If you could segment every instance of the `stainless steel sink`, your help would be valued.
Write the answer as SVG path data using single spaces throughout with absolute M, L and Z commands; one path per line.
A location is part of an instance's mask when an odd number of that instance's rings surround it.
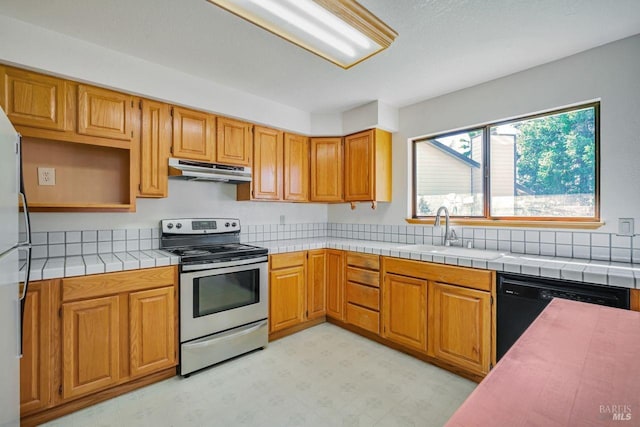
M 465 248 L 448 246 L 422 245 L 407 245 L 395 248 L 400 251 L 407 251 L 428 253 L 437 254 L 445 256 L 454 256 L 484 260 L 493 260 L 502 257 L 506 253 L 495 251 L 469 248 Z

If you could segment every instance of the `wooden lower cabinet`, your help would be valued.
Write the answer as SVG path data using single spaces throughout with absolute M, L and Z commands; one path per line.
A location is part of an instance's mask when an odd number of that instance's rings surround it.
M 427 321 L 426 317 L 427 301 L 427 281 L 422 279 L 414 278 L 393 274 L 385 274 L 382 290 L 382 314 L 383 324 L 382 337 L 414 349 L 427 352 Z
M 326 316 L 343 321 L 345 314 L 344 285 L 345 281 L 345 251 L 329 249 L 326 252 L 326 279 L 327 283 L 326 288 L 327 301 L 326 308 Z
M 173 286 L 131 293 L 129 297 L 129 330 L 130 352 L 130 371 L 132 377 L 138 377 L 176 364 L 176 335 L 175 322 L 176 316 Z
M 640 311 L 640 289 L 631 289 L 630 294 L 631 301 L 630 302 L 630 306 L 631 310 L 636 311 Z
M 119 299 L 118 295 L 62 304 L 63 325 L 62 330 L 63 375 L 62 384 L 62 397 L 66 399 L 83 395 L 108 387 L 117 383 L 119 378 L 119 339 L 121 332 L 119 318 Z
M 51 402 L 52 365 L 51 361 L 52 341 L 52 310 L 51 291 L 52 281 L 38 281 L 30 284 L 26 298 L 23 322 L 23 356 L 20 362 L 20 410 L 22 416 L 46 408 Z
M 434 357 L 460 367 L 468 371 L 483 374 L 489 373 L 491 361 L 491 293 L 437 282 L 429 282 L 428 354 Z
M 308 250 L 307 271 L 307 302 L 306 317 L 308 320 L 318 318 L 326 315 L 326 282 L 326 253 L 324 249 Z
M 299 324 L 305 320 L 305 291 L 306 283 L 305 264 L 271 271 L 270 276 L 270 299 L 269 328 L 270 332 L 275 332 Z
M 176 266 L 161 267 L 34 282 L 30 284 L 25 307 L 24 357 L 21 361 L 21 424 L 36 425 L 120 394 L 169 377 L 176 374 L 178 341 L 177 326 L 177 292 L 178 272 Z

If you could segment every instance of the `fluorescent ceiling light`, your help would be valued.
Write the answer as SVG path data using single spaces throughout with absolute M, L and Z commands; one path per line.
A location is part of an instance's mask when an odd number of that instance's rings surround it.
M 289 41 L 346 69 L 387 48 L 397 36 L 396 32 L 385 24 L 354 0 L 207 0 Z

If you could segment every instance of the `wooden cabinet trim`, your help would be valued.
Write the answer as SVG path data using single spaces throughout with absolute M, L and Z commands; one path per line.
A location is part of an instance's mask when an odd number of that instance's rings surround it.
M 326 271 L 326 253 L 324 249 L 308 250 L 307 269 L 307 284 L 306 319 L 309 320 L 324 316 L 326 315 L 327 290 Z
M 630 298 L 631 296 L 630 306 L 631 310 L 636 311 L 640 311 L 640 289 L 631 289 L 631 293 Z
M 101 274 L 62 279 L 62 298 L 63 302 L 81 299 L 100 297 L 105 295 L 116 294 L 160 287 L 165 286 L 172 286 L 175 282 L 177 266 L 168 266 Z

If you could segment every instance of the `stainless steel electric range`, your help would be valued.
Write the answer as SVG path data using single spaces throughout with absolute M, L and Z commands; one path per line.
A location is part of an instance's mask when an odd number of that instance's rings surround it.
M 240 223 L 238 219 L 218 218 L 170 219 L 161 221 L 162 232 L 161 249 L 180 256 L 180 375 L 187 376 L 193 372 L 228 359 L 266 346 L 268 339 L 268 264 L 267 249 L 239 243 Z

